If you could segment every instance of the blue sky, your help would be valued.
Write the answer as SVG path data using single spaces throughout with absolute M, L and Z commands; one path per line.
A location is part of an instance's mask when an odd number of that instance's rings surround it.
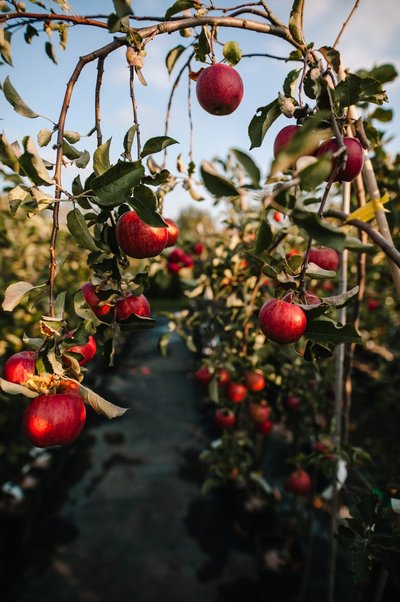
M 103 30 L 74 27 L 70 30 L 68 48 L 64 52 L 58 48 L 57 35 L 52 36 L 59 62 L 56 66 L 44 55 L 45 33 L 28 45 L 24 43 L 22 30 L 13 34 L 13 69 L 3 64 L 0 81 L 9 75 L 15 88 L 31 108 L 56 122 L 67 83 L 79 57 L 110 42 L 112 37 Z M 242 59 L 237 68 L 243 79 L 245 91 L 242 103 L 233 115 L 222 117 L 211 116 L 198 106 L 193 85 L 192 90 L 192 104 L 194 128 L 194 156 L 196 163 L 218 156 L 224 157 L 230 146 L 248 151 L 250 145 L 247 133 L 248 124 L 258 107 L 265 105 L 276 97 L 287 72 L 293 68 L 293 64 L 261 58 Z M 400 4 L 389 0 L 362 0 L 339 45 L 345 65 L 352 70 L 391 61 L 400 72 Z M 176 34 L 159 36 L 147 46 L 148 54 L 143 71 L 148 87 L 137 86 L 137 98 L 143 140 L 163 134 L 168 96 L 173 77 L 168 76 L 164 61 L 168 49 L 187 40 Z M 122 49 L 106 60 L 102 96 L 102 125 L 104 141 L 112 137 L 111 154 L 115 162 L 121 151 L 124 134 L 132 124 L 132 111 L 129 96 L 129 70 L 126 64 L 125 53 Z M 316 46 L 332 45 L 354 2 L 347 0 L 310 0 L 306 3 L 305 26 L 307 41 L 314 41 Z M 93 92 L 97 66 L 93 63 L 84 69 L 74 91 L 66 127 L 85 135 L 93 125 Z M 169 134 L 181 143 L 171 149 L 169 154 L 172 172 L 178 152 L 187 160 L 189 134 L 186 103 L 188 82 L 185 77 L 175 96 Z M 236 30 L 219 30 L 220 41 L 237 40 L 245 52 L 265 52 L 286 56 L 290 48 L 285 42 L 275 37 Z M 36 138 L 38 130 L 50 125 L 45 119 L 28 120 L 16 114 L 2 97 L 1 105 L 2 129 L 9 141 L 19 140 L 27 133 Z M 265 177 L 271 162 L 273 140 L 280 128 L 290 123 L 282 115 L 269 131 L 261 148 L 250 151 Z M 398 81 L 387 86 L 391 106 L 395 112 L 395 120 L 387 126 L 388 135 L 395 136 L 389 147 L 392 152 L 400 152 L 399 130 L 400 118 L 397 110 L 400 100 L 400 85 Z M 182 208 L 195 203 L 179 186 L 165 201 L 165 215 L 176 219 Z M 172 2 L 161 0 L 133 0 L 132 5 L 136 14 L 161 15 Z M 111 0 L 69 2 L 76 12 L 90 14 L 108 13 L 113 9 Z M 292 2 L 285 0 L 270 0 L 271 9 L 283 19 L 287 20 Z M 92 151 L 96 140 L 84 138 L 75 146 Z M 230 7 L 236 2 L 220 0 L 214 4 L 222 7 Z M 66 183 L 76 176 L 66 169 L 63 176 Z M 209 209 L 213 203 L 208 199 L 199 206 Z M 51 147 L 41 153 L 51 159 Z

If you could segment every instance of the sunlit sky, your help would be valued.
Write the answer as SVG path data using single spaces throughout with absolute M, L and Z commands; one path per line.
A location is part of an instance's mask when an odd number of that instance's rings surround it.
M 45 33 L 28 45 L 24 42 L 22 29 L 13 33 L 13 68 L 6 65 L 1 66 L 1 82 L 9 74 L 12 83 L 27 104 L 38 113 L 57 122 L 66 84 L 80 56 L 88 53 L 110 42 L 112 38 L 105 30 L 74 27 L 70 30 L 67 51 L 59 49 L 57 35 L 53 39 L 59 63 L 55 66 L 44 54 Z M 278 95 L 287 72 L 294 68 L 295 64 L 263 58 L 243 58 L 237 68 L 244 82 L 244 98 L 238 109 L 231 116 L 219 117 L 209 115 L 198 106 L 192 83 L 192 108 L 194 127 L 194 158 L 196 163 L 218 156 L 225 157 L 228 148 L 235 147 L 248 152 L 250 144 L 247 132 L 248 124 L 258 107 L 266 105 Z M 390 61 L 400 73 L 400 3 L 389 0 L 361 0 L 359 7 L 342 36 L 339 47 L 344 63 L 348 69 L 369 68 Z M 188 39 L 174 34 L 157 36 L 147 47 L 148 54 L 143 72 L 149 86 L 137 85 L 136 91 L 142 140 L 163 134 L 169 90 L 182 59 L 170 77 L 165 66 L 165 55 L 174 45 L 187 43 Z M 123 137 L 133 121 L 129 89 L 129 71 L 125 58 L 125 52 L 122 48 L 106 60 L 102 92 L 102 127 L 104 140 L 112 138 L 111 150 L 112 160 L 116 161 L 121 153 Z M 353 0 L 307 0 L 305 15 L 306 40 L 315 42 L 315 47 L 332 44 L 354 4 Z M 84 69 L 74 90 L 66 126 L 85 135 L 94 125 L 94 85 L 96 74 L 96 63 L 92 63 Z M 180 143 L 169 150 L 170 168 L 174 172 L 176 155 L 180 152 L 187 163 L 189 134 L 187 107 L 187 77 L 183 79 L 176 93 L 172 111 L 169 134 Z M 263 52 L 284 56 L 292 49 L 284 41 L 272 36 L 236 30 L 220 29 L 219 36 L 220 41 L 237 40 L 244 53 Z M 17 115 L 2 95 L 1 102 L 2 131 L 10 142 L 29 134 L 35 138 L 39 129 L 52 126 L 45 118 L 29 120 Z M 392 153 L 400 152 L 399 125 L 400 79 L 386 86 L 391 107 L 395 113 L 395 120 L 386 126 L 387 136 L 393 137 L 389 147 Z M 265 177 L 271 162 L 273 141 L 277 131 L 290 122 L 282 115 L 267 134 L 261 149 L 252 149 L 251 154 Z M 179 185 L 166 199 L 165 210 L 169 217 L 176 218 L 181 209 L 195 203 Z M 82 1 L 69 2 L 78 14 L 107 14 L 113 10 L 112 0 Z M 162 15 L 173 0 L 133 0 L 132 7 L 137 15 Z M 286 23 L 292 2 L 288 0 L 270 0 L 271 9 Z M 76 145 L 79 149 L 93 151 L 96 140 L 84 138 Z M 62 177 L 67 184 L 76 174 L 67 169 Z M 221 7 L 233 6 L 236 2 L 221 0 L 214 3 Z M 212 207 L 212 199 L 207 198 L 199 205 L 207 210 Z M 53 159 L 51 147 L 41 150 L 43 157 Z M 222 49 L 216 46 L 217 60 L 222 59 Z

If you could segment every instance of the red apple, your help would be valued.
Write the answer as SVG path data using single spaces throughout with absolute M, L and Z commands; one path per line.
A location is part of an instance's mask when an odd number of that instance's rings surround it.
M 116 225 L 116 235 L 118 243 L 121 249 L 127 256 L 138 259 L 149 258 L 159 255 L 166 246 L 168 238 L 168 228 L 164 227 L 155 227 L 151 226 L 140 219 L 135 211 L 128 211 L 121 216 Z
M 379 299 L 369 299 L 367 302 L 367 309 L 370 311 L 374 311 L 378 309 L 381 305 L 381 303 Z
M 278 223 L 282 222 L 284 218 L 284 214 L 278 211 L 275 211 L 273 215 L 273 219 Z
M 196 370 L 196 371 L 194 375 L 196 381 L 203 386 L 208 386 L 212 379 L 213 375 L 210 371 L 208 367 L 204 366 L 203 366 Z
M 292 139 L 295 134 L 299 131 L 301 126 L 295 125 L 288 125 L 281 129 L 278 133 L 275 139 L 273 147 L 273 152 L 275 158 L 278 153 L 288 145 Z
M 263 402 L 257 403 L 253 402 L 249 404 L 248 410 L 248 414 L 251 420 L 255 423 L 264 422 L 268 420 L 270 416 L 270 408 L 267 404 L 265 400 L 261 401 Z
M 266 337 L 271 340 L 278 343 L 291 343 L 299 340 L 304 333 L 307 325 L 306 314 L 299 306 L 279 299 L 271 299 L 262 306 L 259 313 L 259 326 Z
M 218 382 L 219 386 L 225 386 L 230 380 L 230 374 L 228 370 L 224 368 L 221 368 L 218 373 Z
M 265 386 L 265 377 L 261 372 L 257 371 L 253 371 L 245 373 L 245 380 L 247 389 L 253 392 L 257 392 L 263 390 Z
M 199 103 L 204 110 L 214 115 L 227 115 L 232 113 L 239 105 L 243 96 L 243 82 L 238 72 L 233 68 L 226 64 L 216 63 L 202 71 L 197 79 L 196 88 L 196 92 Z
M 167 233 L 168 234 L 166 247 L 174 246 L 176 243 L 178 239 L 179 235 L 179 227 L 177 223 L 171 219 L 169 218 L 165 218 L 164 221 L 168 224 Z
M 339 264 L 339 256 L 338 252 L 334 249 L 330 248 L 324 248 L 312 247 L 310 250 L 309 261 L 314 263 L 321 268 L 326 270 L 330 270 L 337 271 Z
M 285 404 L 288 409 L 293 411 L 297 411 L 300 407 L 301 405 L 301 401 L 300 397 L 294 394 L 290 394 L 285 400 Z
M 363 166 L 364 154 L 362 146 L 356 138 L 344 137 L 343 142 L 347 149 L 347 159 L 345 167 L 340 169 L 335 177 L 335 181 L 343 181 L 350 182 L 356 178 L 361 171 Z M 319 157 L 324 154 L 329 153 L 335 154 L 339 148 L 336 138 L 331 138 L 321 144 L 315 153 L 315 156 Z M 340 160 L 336 157 L 333 161 L 333 167 Z
M 78 353 L 78 354 L 82 355 L 82 359 L 78 360 L 79 361 L 79 365 L 83 366 L 93 359 L 96 353 L 97 347 L 96 342 L 93 336 L 90 334 L 86 343 L 82 345 L 74 345 L 68 348 L 68 352 Z M 74 330 L 66 335 L 66 339 L 72 338 Z M 68 357 L 64 358 L 66 364 L 70 366 L 70 361 Z
M 203 253 L 205 246 L 203 243 L 199 242 L 200 243 L 196 243 L 193 248 L 193 253 L 197 255 L 201 255 Z
M 178 274 L 182 267 L 181 263 L 173 262 L 172 262 L 168 260 L 167 263 L 167 269 L 170 274 Z
M 36 352 L 27 350 L 25 351 L 19 352 L 9 357 L 5 362 L 3 368 L 3 378 L 10 382 L 23 385 L 27 381 L 35 374 L 36 358 Z
M 222 429 L 231 429 L 235 425 L 236 421 L 236 417 L 234 413 L 230 410 L 225 408 L 219 408 L 215 413 L 214 418 L 216 425 Z
M 273 422 L 270 420 L 263 420 L 265 421 L 258 422 L 255 424 L 255 428 L 257 432 L 264 435 L 269 435 L 272 430 L 273 426 Z
M 288 479 L 286 484 L 286 488 L 293 493 L 304 495 L 308 494 L 312 488 L 312 483 L 310 475 L 303 469 L 297 469 L 292 472 Z
M 81 397 L 80 393 L 79 384 L 78 382 L 71 380 L 62 380 L 57 387 L 57 393 L 60 394 L 77 395 Z
M 116 304 L 116 315 L 118 321 L 124 320 L 133 314 L 143 317 L 151 317 L 151 309 L 150 304 L 147 298 L 142 294 L 138 295 L 134 295 L 128 292 L 121 298 L 117 299 Z
M 230 381 L 226 386 L 226 393 L 228 398 L 230 402 L 235 403 L 240 403 L 244 400 L 247 395 L 247 388 L 243 385 L 239 383 L 234 381 Z
M 25 410 L 23 418 L 23 425 L 25 434 L 28 440 L 35 446 L 41 448 L 67 444 L 76 439 L 82 430 L 86 419 L 86 411 L 84 402 L 82 398 L 76 395 L 64 394 L 51 394 L 39 396 L 32 400 Z
M 109 313 L 112 308 L 112 305 L 102 302 L 100 298 L 97 294 L 95 286 L 90 282 L 85 283 L 81 289 L 86 302 L 89 306 L 95 315 L 100 318 L 104 316 Z

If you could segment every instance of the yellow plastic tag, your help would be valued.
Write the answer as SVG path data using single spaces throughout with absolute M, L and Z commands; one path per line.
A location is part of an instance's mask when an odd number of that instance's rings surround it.
M 384 208 L 384 206 L 390 199 L 389 194 L 385 192 L 384 196 L 379 199 L 373 199 L 364 206 L 359 208 L 354 211 L 347 217 L 346 222 L 351 220 L 356 219 L 360 220 L 364 222 L 368 222 L 374 218 L 377 211 L 382 210 L 389 213 L 389 210 Z

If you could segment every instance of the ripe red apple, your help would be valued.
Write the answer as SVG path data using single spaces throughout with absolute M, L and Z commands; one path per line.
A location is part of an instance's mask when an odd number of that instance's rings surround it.
M 8 381 L 17 384 L 23 384 L 31 378 L 35 374 L 36 354 L 34 351 L 26 350 L 17 353 L 9 357 L 5 362 L 3 368 L 3 378 Z
M 196 243 L 193 248 L 193 253 L 197 255 L 201 255 L 203 253 L 205 246 L 203 243 L 199 242 L 200 243 Z
M 251 420 L 255 423 L 264 422 L 268 420 L 270 416 L 270 408 L 267 404 L 265 400 L 261 401 L 263 402 L 257 403 L 253 402 L 249 404 L 248 410 L 248 414 Z
M 347 149 L 347 159 L 345 167 L 340 169 L 335 177 L 335 181 L 343 181 L 350 182 L 356 178 L 361 171 L 363 166 L 364 154 L 362 146 L 356 138 L 344 137 L 343 142 Z M 315 152 L 315 156 L 319 157 L 327 153 L 336 153 L 339 148 L 338 142 L 334 137 L 321 144 Z M 335 158 L 332 164 L 333 168 L 339 160 L 339 158 Z
M 208 386 L 212 379 L 213 375 L 207 366 L 203 366 L 196 370 L 194 374 L 194 376 L 196 381 L 203 386 Z
M 60 394 L 76 395 L 80 397 L 81 397 L 79 387 L 79 383 L 75 381 L 69 380 L 62 380 L 57 387 L 57 393 Z
M 301 401 L 300 397 L 294 394 L 290 394 L 285 400 L 285 404 L 288 409 L 293 411 L 297 411 L 300 407 L 301 405 Z
M 34 446 L 41 448 L 67 444 L 76 439 L 82 430 L 86 419 L 86 411 L 84 402 L 82 398 L 76 395 L 64 394 L 50 394 L 39 396 L 32 400 L 25 410 L 23 418 L 23 426 L 26 437 Z
M 95 286 L 90 282 L 88 282 L 83 285 L 81 289 L 84 297 L 87 303 L 92 310 L 95 315 L 100 318 L 104 316 L 109 313 L 112 308 L 112 305 L 105 303 L 101 304 L 102 302 L 97 294 Z
M 273 422 L 270 420 L 263 420 L 265 421 L 258 422 L 255 424 L 255 428 L 257 432 L 264 435 L 268 435 L 272 430 L 273 426 Z
M 230 381 L 226 386 L 226 393 L 229 400 L 233 403 L 241 403 L 246 397 L 248 392 L 246 387 L 240 383 L 234 381 Z
M 82 345 L 75 345 L 68 348 L 68 352 L 79 353 L 83 358 L 79 360 L 79 365 L 83 366 L 93 359 L 96 353 L 97 347 L 94 337 L 90 335 L 86 343 Z M 66 339 L 72 338 L 74 330 L 66 335 Z M 67 365 L 70 365 L 70 361 L 68 357 L 65 357 L 64 360 Z
M 177 223 L 171 219 L 169 218 L 165 218 L 164 221 L 168 224 L 167 233 L 168 234 L 166 247 L 174 246 L 176 243 L 178 239 L 179 235 L 179 227 Z
M 379 299 L 369 299 L 367 302 L 367 309 L 370 311 L 374 311 L 378 309 L 381 305 L 381 303 Z
M 173 249 L 168 257 L 167 264 L 167 268 L 170 273 L 178 273 L 182 268 L 187 267 L 192 267 L 194 263 L 193 258 L 182 249 L 178 247 Z
M 326 270 L 330 270 L 337 271 L 339 264 L 339 256 L 338 252 L 334 249 L 330 248 L 324 248 L 312 247 L 310 250 L 309 261 L 314 263 L 321 268 Z
M 167 269 L 170 274 L 178 274 L 182 268 L 182 266 L 180 263 L 172 262 L 171 263 L 168 259 L 167 264 Z
M 284 218 L 284 214 L 278 211 L 275 211 L 273 215 L 273 219 L 278 223 L 282 222 Z
M 225 386 L 230 380 L 230 374 L 228 370 L 224 368 L 221 368 L 218 373 L 218 382 L 219 386 Z
M 259 313 L 259 326 L 266 337 L 271 340 L 278 343 L 291 343 L 299 340 L 304 333 L 307 325 L 306 314 L 299 306 L 279 299 L 271 299 L 262 306 Z
M 253 392 L 257 392 L 263 390 L 265 386 L 265 377 L 261 372 L 257 371 L 253 371 L 245 373 L 245 380 L 247 389 Z
M 233 68 L 226 64 L 216 63 L 202 71 L 197 79 L 196 88 L 196 92 L 199 103 L 204 110 L 214 115 L 227 115 L 232 113 L 239 105 L 243 96 L 243 82 L 238 72 Z
M 140 259 L 153 257 L 159 255 L 166 246 L 168 238 L 168 228 L 164 227 L 153 227 L 144 222 L 140 219 L 135 211 L 128 211 L 119 218 L 116 227 L 116 235 L 119 246 L 126 255 L 133 258 Z
M 151 317 L 151 309 L 150 304 L 148 300 L 144 294 L 136 295 L 136 296 L 131 293 L 127 293 L 121 298 L 117 299 L 116 304 L 116 315 L 118 321 L 124 320 L 133 314 L 143 317 Z
M 311 491 L 312 487 L 312 483 L 310 475 L 303 469 L 297 469 L 291 473 L 287 481 L 286 486 L 287 489 L 292 492 L 301 495 L 306 495 Z
M 215 423 L 222 429 L 231 429 L 235 425 L 236 421 L 236 417 L 234 413 L 230 410 L 225 408 L 220 408 L 216 410 L 214 417 Z
M 302 126 L 294 125 L 288 125 L 281 129 L 278 133 L 275 139 L 273 147 L 273 152 L 275 158 L 279 152 L 283 149 L 289 144 L 293 137 L 300 128 Z

